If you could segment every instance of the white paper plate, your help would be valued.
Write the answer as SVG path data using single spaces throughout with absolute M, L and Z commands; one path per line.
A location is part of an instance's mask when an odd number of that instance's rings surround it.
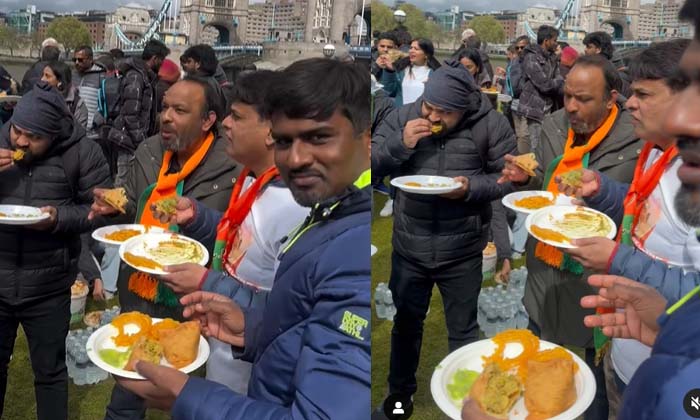
M 578 236 L 569 236 L 573 239 L 579 239 L 587 237 L 604 236 L 610 239 L 614 239 L 617 231 L 616 224 L 605 214 L 594 209 L 577 206 L 551 206 L 540 209 L 529 215 L 526 220 L 526 228 L 531 235 L 542 242 L 546 243 L 555 247 L 571 249 L 578 247 L 568 243 L 563 243 L 541 238 L 534 234 L 531 227 L 533 224 L 545 228 L 556 230 L 558 229 L 552 224 L 551 220 L 561 220 L 565 214 L 577 211 L 580 208 L 585 208 L 586 211 L 595 213 L 605 217 L 610 225 L 610 230 L 606 235 Z
M 371 256 L 373 256 L 377 253 L 378 249 L 376 246 L 372 245 L 370 245 L 370 252 Z
M 146 232 L 146 226 L 139 224 L 121 224 L 117 225 L 105 226 L 95 230 L 92 234 L 92 238 L 107 245 L 119 246 L 125 241 L 117 241 L 106 239 L 105 236 L 114 232 L 127 229 L 138 230 L 143 233 Z M 166 231 L 163 228 L 155 226 L 150 226 L 147 233 L 161 233 Z
M 462 369 L 467 369 L 479 372 L 483 372 L 483 363 L 482 356 L 491 355 L 497 346 L 492 340 L 488 339 L 471 343 L 456 350 L 443 359 L 434 370 L 431 381 L 431 392 L 434 400 L 440 409 L 449 417 L 456 420 L 461 420 L 461 401 L 457 402 L 450 398 L 447 388 L 457 370 Z M 578 370 L 574 377 L 577 396 L 577 400 L 569 409 L 549 420 L 572 420 L 584 413 L 593 400 L 596 390 L 595 379 L 592 372 L 585 362 L 573 353 L 567 350 L 573 357 L 574 361 L 578 366 Z M 528 415 L 523 396 L 516 402 L 509 415 L 509 420 L 524 420 Z M 515 357 L 523 350 L 519 344 L 507 344 L 504 354 L 505 357 Z M 540 350 L 551 349 L 559 346 L 546 341 L 540 340 Z
M 390 184 L 406 192 L 418 194 L 437 195 L 450 192 L 461 187 L 460 183 L 455 182 L 453 178 L 440 176 L 418 175 L 414 175 L 410 176 L 404 176 L 392 179 Z M 424 185 L 421 187 L 410 186 L 404 185 L 408 182 L 414 182 Z M 433 183 L 436 186 L 428 186 Z
M 174 238 L 194 243 L 200 247 L 202 252 L 202 258 L 196 263 L 205 267 L 209 259 L 209 254 L 207 249 L 202 244 L 195 240 L 179 234 L 171 233 L 147 233 L 131 238 L 120 245 L 119 250 L 120 258 L 127 264 L 140 271 L 151 274 L 160 275 L 168 274 L 166 272 L 158 269 L 153 269 L 136 266 L 130 263 L 124 259 L 124 253 L 129 252 L 135 255 L 141 256 L 154 259 L 146 253 L 146 249 L 156 247 L 160 242 L 170 240 Z M 183 260 L 182 263 L 189 262 Z
M 502 198 L 503 205 L 512 210 L 524 214 L 530 214 L 535 212 L 540 209 L 527 209 L 515 205 L 515 201 L 528 197 L 541 196 L 545 197 L 551 200 L 554 195 L 548 191 L 536 190 L 534 191 L 522 191 L 510 193 Z M 558 194 L 554 205 L 573 205 L 573 198 L 562 194 Z
M 129 347 L 120 347 L 115 345 L 112 338 L 118 334 L 117 328 L 108 323 L 95 331 L 88 339 L 86 346 L 87 353 L 90 360 L 98 367 L 114 375 L 134 379 L 146 379 L 136 372 L 117 368 L 103 361 L 98 352 L 105 349 L 115 349 L 121 351 L 126 351 Z M 197 358 L 190 364 L 179 369 L 181 372 L 189 373 L 195 370 L 201 366 L 207 361 L 210 351 L 209 345 L 206 339 L 200 335 Z M 135 333 L 139 329 L 134 325 L 132 330 L 128 323 L 125 329 L 127 333 Z M 161 359 L 161 365 L 167 366 L 171 366 L 164 357 Z M 151 318 L 154 324 L 162 320 L 159 318 Z
M 13 225 L 30 225 L 46 219 L 51 216 L 47 213 L 42 213 L 40 209 L 36 207 L 25 206 L 21 205 L 0 205 L 0 213 L 7 214 L 7 217 L 0 217 L 0 224 Z

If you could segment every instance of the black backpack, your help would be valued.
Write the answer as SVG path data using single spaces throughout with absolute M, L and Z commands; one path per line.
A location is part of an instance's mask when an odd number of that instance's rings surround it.
M 119 73 L 102 79 L 98 93 L 98 111 L 106 123 L 111 123 L 119 114 L 121 103 L 122 81 L 123 78 Z

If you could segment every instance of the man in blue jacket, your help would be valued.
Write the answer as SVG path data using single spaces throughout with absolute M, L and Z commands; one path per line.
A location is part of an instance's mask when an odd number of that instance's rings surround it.
M 369 79 L 364 68 L 327 59 L 313 59 L 297 62 L 286 68 L 270 90 L 266 103 L 271 115 L 276 165 L 297 202 L 312 209 L 309 217 L 285 242 L 266 309 L 241 309 L 228 298 L 208 292 L 196 292 L 182 298 L 186 316 L 200 319 L 205 334 L 231 344 L 235 354 L 254 363 L 247 396 L 235 393 L 222 385 L 186 375 L 171 368 L 138 362 L 136 369 L 149 380 L 139 381 L 117 378 L 120 384 L 144 398 L 153 406 L 172 410 L 173 419 L 303 419 L 317 418 L 356 419 L 366 417 L 370 411 L 370 264 L 367 249 L 370 238 L 370 144 Z
M 595 287 L 601 287 L 599 295 L 582 298 L 581 305 L 588 308 L 602 306 L 624 308 L 623 312 L 585 317 L 585 324 L 590 327 L 602 326 L 604 334 L 614 337 L 636 339 L 648 345 L 653 345 L 651 356 L 639 367 L 625 390 L 622 408 L 618 419 L 670 419 L 697 418 L 700 414 L 697 404 L 700 372 L 700 325 L 696 320 L 700 310 L 699 285 L 664 312 L 666 304 L 663 297 L 652 288 L 618 276 L 592 276 L 588 283 Z M 690 80 L 690 85 L 683 90 L 668 112 L 665 124 L 666 132 L 678 138 L 677 143 L 683 163 L 677 174 L 683 184 L 675 199 L 676 209 L 683 220 L 689 225 L 700 226 L 700 117 L 697 113 L 700 103 L 700 32 L 696 34 L 680 63 L 681 70 Z M 688 0 L 681 9 L 680 18 L 694 21 L 695 28 L 700 28 L 700 1 Z M 651 270 L 661 276 L 668 276 L 664 263 L 657 261 L 647 265 L 647 270 Z

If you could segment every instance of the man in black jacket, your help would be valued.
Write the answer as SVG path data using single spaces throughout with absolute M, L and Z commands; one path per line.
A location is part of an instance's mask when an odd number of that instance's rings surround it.
M 110 183 L 108 167 L 98 145 L 85 137 L 85 130 L 75 123 L 61 95 L 44 82 L 40 82 L 20 100 L 11 119 L 0 131 L 0 203 L 40 207 L 47 217 L 38 223 L 20 226 L 0 225 L 0 371 L 0 418 L 7 382 L 7 371 L 19 323 L 27 336 L 35 381 L 38 420 L 59 420 L 67 418 L 68 386 L 65 358 L 65 338 L 69 329 L 71 287 L 78 273 L 77 263 L 80 252 L 80 233 L 92 230 L 93 224 L 87 220 L 93 188 L 106 186 Z M 13 149 L 25 151 L 25 157 L 16 163 L 12 160 Z
M 404 408 L 411 406 L 411 397 L 417 389 L 415 374 L 419 360 L 423 323 L 429 304 L 433 286 L 437 284 L 444 302 L 450 351 L 478 339 L 477 300 L 481 284 L 482 251 L 486 245 L 491 215 L 490 202 L 502 197 L 511 188 L 495 183 L 504 164 L 504 156 L 516 148 L 514 135 L 505 117 L 495 111 L 466 69 L 454 61 L 433 72 L 426 85 L 424 95 L 415 102 L 393 111 L 372 136 L 372 175 L 438 175 L 452 177 L 463 185 L 457 190 L 441 196 L 411 194 L 398 190 L 394 206 L 392 270 L 389 286 L 392 292 L 397 310 L 392 333 L 391 359 L 389 379 L 390 401 L 402 401 Z M 431 134 L 432 125 L 441 125 L 441 134 Z

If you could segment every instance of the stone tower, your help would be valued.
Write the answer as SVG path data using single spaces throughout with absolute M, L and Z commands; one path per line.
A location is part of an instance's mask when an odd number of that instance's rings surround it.
M 637 38 L 640 12 L 640 0 L 582 0 L 582 2 L 579 14 L 582 29 L 588 33 L 601 30 L 602 26 L 607 24 L 613 27 L 614 31 L 613 36 L 614 39 L 632 40 Z
M 180 9 L 180 17 L 184 31 L 188 37 L 189 46 L 202 43 L 221 45 L 226 44 L 233 45 L 245 42 L 248 10 L 248 0 L 183 0 Z
M 358 0 L 308 0 L 306 25 L 305 30 L 305 42 L 338 43 L 342 43 L 345 35 L 349 34 L 353 23 L 354 16 L 359 13 L 362 6 L 362 2 Z

